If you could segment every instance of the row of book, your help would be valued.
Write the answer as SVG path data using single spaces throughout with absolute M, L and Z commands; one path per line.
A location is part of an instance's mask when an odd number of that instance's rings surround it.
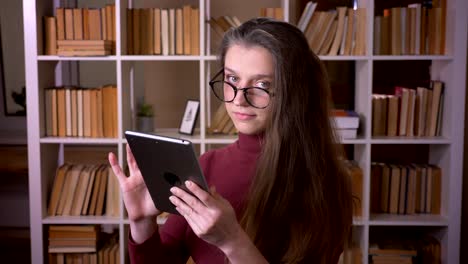
M 420 55 L 424 54 L 437 55 L 445 54 L 445 8 L 441 7 L 437 7 L 419 3 L 415 3 L 404 7 L 395 7 L 383 10 L 383 15 L 374 16 L 374 54 L 383 55 Z
M 442 174 L 441 168 L 436 165 L 426 164 L 418 164 L 402 165 L 373 162 L 371 165 L 371 213 L 412 214 L 420 213 L 431 214 L 440 214 L 441 210 L 441 196 Z
M 317 2 L 308 1 L 301 15 L 297 25 L 299 29 L 303 31 L 308 41 L 310 47 L 317 55 L 328 55 L 332 56 L 339 55 L 365 55 L 366 51 L 367 19 L 366 8 L 359 8 L 355 9 L 342 6 L 335 9 L 337 10 L 321 11 L 316 11 L 317 7 Z
M 102 232 L 99 225 L 49 225 L 48 236 L 48 243 L 49 263 L 97 263 L 110 263 L 108 264 L 120 263 L 120 254 L 118 236 L 118 232 L 108 233 Z
M 70 164 L 66 163 L 56 169 L 56 173 L 48 202 L 48 216 L 75 216 L 86 215 L 118 217 L 120 210 L 120 188 L 117 179 L 109 165 L 100 165 Z
M 199 9 L 187 5 L 180 8 L 168 8 L 170 9 L 161 8 L 127 9 L 127 53 L 131 55 L 200 55 L 199 18 Z
M 69 46 L 65 48 L 58 45 L 58 41 L 67 40 L 101 40 L 111 42 L 111 47 L 105 46 L 106 50 L 98 50 L 90 48 L 88 53 L 83 52 L 79 55 L 85 56 L 100 55 L 110 55 L 114 47 L 116 38 L 115 13 L 115 4 L 109 4 L 104 7 L 100 8 L 56 8 L 55 16 L 48 16 L 44 17 L 45 46 L 44 55 L 71 55 L 61 53 L 68 51 L 76 47 L 80 47 L 78 43 L 73 47 Z
M 380 238 L 380 241 L 369 244 L 369 258 L 372 263 L 376 264 L 399 263 L 405 264 L 420 263 L 441 263 L 441 248 L 440 241 L 433 236 L 427 234 L 427 235 L 403 238 L 402 237 L 396 238 L 386 237 L 388 238 Z
M 65 87 L 54 87 L 45 89 L 45 106 L 46 136 L 71 137 L 116 138 L 118 129 L 117 106 L 117 87 L 114 85 L 107 85 L 97 88 Z
M 403 87 L 395 87 L 395 93 L 392 95 L 378 94 L 373 94 L 372 99 L 372 136 L 441 136 L 444 95 L 444 83 L 440 81 L 431 81 L 429 87 L 418 87 L 415 89 Z

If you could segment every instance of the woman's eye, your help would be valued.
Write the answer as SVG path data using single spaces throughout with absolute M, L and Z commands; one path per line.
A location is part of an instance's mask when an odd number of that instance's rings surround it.
M 239 79 L 235 76 L 227 76 L 226 80 L 231 83 L 236 83 L 238 80 Z
M 266 89 L 270 87 L 270 83 L 266 81 L 261 81 L 259 82 L 258 82 L 256 86 L 261 88 L 265 88 Z

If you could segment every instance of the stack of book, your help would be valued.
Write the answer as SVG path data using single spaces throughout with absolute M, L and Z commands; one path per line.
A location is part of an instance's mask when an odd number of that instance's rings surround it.
M 88 253 L 97 252 L 98 247 L 100 242 L 100 226 L 96 225 L 50 225 L 49 228 L 49 240 L 48 253 Z
M 59 40 L 57 46 L 58 44 L 57 54 L 60 56 L 101 56 L 110 55 L 112 51 L 112 41 L 106 40 Z
M 120 263 L 120 258 L 118 238 L 117 233 L 112 234 L 102 233 L 99 225 L 51 225 L 49 228 L 49 244 L 48 248 L 49 258 L 49 263 L 104 263 L 115 264 Z
M 432 235 L 428 234 L 420 234 L 408 232 L 402 234 L 402 232 L 397 232 L 398 235 L 394 234 L 382 234 L 376 237 L 377 240 L 373 242 L 369 245 L 369 257 L 373 264 L 400 263 L 404 263 L 408 264 L 417 263 L 441 263 L 441 248 L 440 241 Z
M 373 264 L 384 264 L 391 263 L 412 264 L 414 259 L 417 255 L 417 250 L 399 249 L 381 249 L 377 247 L 369 247 L 369 254 L 371 258 Z
M 331 118 L 332 126 L 335 130 L 335 132 L 339 140 L 348 139 L 354 139 L 357 137 L 357 133 L 359 126 L 359 115 L 354 111 L 350 110 L 334 109 L 331 113 Z
M 56 15 L 53 17 L 48 16 L 44 17 L 45 46 L 44 53 L 46 55 L 77 56 L 92 56 L 107 55 L 114 53 L 116 36 L 115 17 L 115 4 L 109 4 L 101 8 L 56 8 Z M 65 40 L 72 42 L 61 42 Z M 78 43 L 83 41 L 83 45 Z

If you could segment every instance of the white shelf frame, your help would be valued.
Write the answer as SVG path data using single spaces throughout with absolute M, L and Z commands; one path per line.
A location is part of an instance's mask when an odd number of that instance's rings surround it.
M 463 160 L 463 144 L 466 71 L 467 21 L 468 5 L 467 0 L 448 0 L 447 27 L 447 55 L 393 56 L 372 55 L 372 33 L 367 34 L 367 56 L 319 56 L 323 61 L 351 61 L 356 64 L 355 103 L 357 111 L 365 114 L 364 131 L 358 139 L 344 140 L 342 144 L 353 144 L 355 149 L 355 158 L 363 168 L 364 175 L 363 196 L 363 216 L 354 218 L 353 222 L 356 239 L 360 242 L 363 255 L 362 263 L 368 264 L 367 253 L 371 228 L 385 226 L 439 227 L 443 229 L 443 264 L 458 263 L 460 247 L 461 195 Z M 207 84 L 210 62 L 216 61 L 216 56 L 208 55 L 206 51 L 210 44 L 205 42 L 210 33 L 204 19 L 210 15 L 211 0 L 199 0 L 200 16 L 200 56 L 145 56 L 126 55 L 123 51 L 125 38 L 125 27 L 116 26 L 116 55 L 99 57 L 73 57 L 45 56 L 38 53 L 40 47 L 41 15 L 50 13 L 56 0 L 23 0 L 23 13 L 27 99 L 28 148 L 31 243 L 32 263 L 43 263 L 47 246 L 43 239 L 44 224 L 101 224 L 118 226 L 123 243 L 120 243 L 121 263 L 125 263 L 126 242 L 122 239 L 127 237 L 128 220 L 125 216 L 122 203 L 119 217 L 114 218 L 102 217 L 46 217 L 46 203 L 49 180 L 45 175 L 54 170 L 59 162 L 54 155 L 45 155 L 41 153 L 62 153 L 64 145 L 117 145 L 119 163 L 124 164 L 126 141 L 123 136 L 123 130 L 133 126 L 125 121 L 132 116 L 126 109 L 134 109 L 133 86 L 133 71 L 127 63 L 143 61 L 174 61 L 199 62 L 200 127 L 194 136 L 181 136 L 199 145 L 201 153 L 205 152 L 209 144 L 228 144 L 235 141 L 237 137 L 206 135 L 205 127 L 208 123 L 209 95 Z M 63 61 L 108 61 L 115 62 L 119 104 L 118 111 L 118 137 L 114 139 L 62 138 L 43 137 L 41 125 L 41 109 L 42 102 L 40 89 L 44 88 L 39 71 L 39 62 L 60 62 Z M 448 91 L 445 104 L 443 137 L 401 138 L 371 137 L 371 103 L 373 67 L 375 61 L 409 61 L 426 60 L 432 61 L 432 75 L 444 81 Z M 370 215 L 369 208 L 371 148 L 380 144 L 402 145 L 409 144 L 429 144 L 431 149 L 430 162 L 439 163 L 444 169 L 442 212 L 441 216 L 425 215 Z M 125 8 L 132 5 L 132 0 L 116 0 L 116 25 L 122 25 L 124 18 Z M 271 2 L 283 6 L 286 21 L 292 12 L 292 6 L 296 0 L 271 0 Z M 368 8 L 367 17 L 374 18 L 374 0 L 363 0 L 358 3 Z M 172 136 L 180 136 L 175 128 L 159 132 Z M 373 22 L 370 18 L 367 24 L 369 32 L 373 32 Z M 123 88 L 128 82 L 131 86 L 129 91 Z M 130 106 L 125 105 L 130 97 Z

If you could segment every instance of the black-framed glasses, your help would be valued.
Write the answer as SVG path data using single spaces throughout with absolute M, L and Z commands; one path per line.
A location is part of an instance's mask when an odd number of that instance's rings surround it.
M 213 92 L 218 99 L 224 102 L 233 102 L 238 92 L 238 91 L 242 91 L 245 99 L 249 105 L 255 108 L 264 109 L 269 105 L 271 97 L 275 94 L 263 88 L 257 87 L 249 87 L 239 88 L 230 83 L 223 80 L 217 80 L 215 79 L 225 71 L 222 69 L 208 82 Z

